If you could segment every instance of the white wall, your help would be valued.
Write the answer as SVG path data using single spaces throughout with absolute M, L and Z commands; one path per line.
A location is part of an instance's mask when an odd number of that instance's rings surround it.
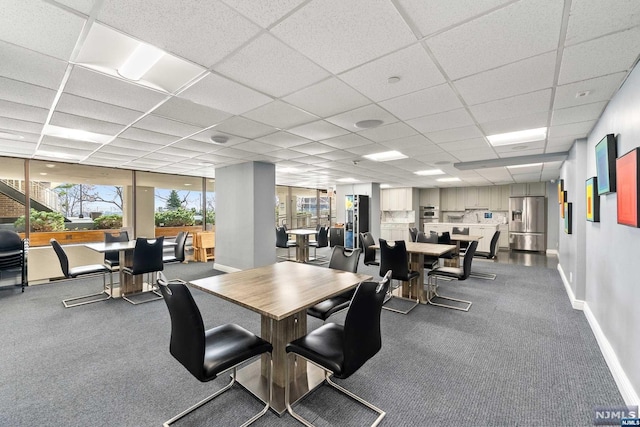
M 600 224 L 585 221 L 585 179 L 596 175 L 595 160 L 595 146 L 608 132 L 617 136 L 617 151 L 620 156 L 640 144 L 640 68 L 636 67 L 622 87 L 609 104 L 585 142 L 578 141 L 571 150 L 571 156 L 562 169 L 562 175 L 569 190 L 569 199 L 581 208 L 575 211 L 575 235 L 563 237 L 560 230 L 560 263 L 563 270 L 574 272 L 574 276 L 583 276 L 584 290 L 581 295 L 579 283 L 573 286 L 576 298 L 584 299 L 585 312 L 590 320 L 597 338 L 601 331 L 600 346 L 611 349 L 612 355 L 607 361 L 610 366 L 619 366 L 618 370 L 612 369 L 625 398 L 633 397 L 637 400 L 640 388 L 640 322 L 640 280 L 638 267 L 640 250 L 640 229 L 617 224 L 617 206 L 616 193 L 600 196 Z M 584 263 L 580 264 L 580 251 L 584 251 Z

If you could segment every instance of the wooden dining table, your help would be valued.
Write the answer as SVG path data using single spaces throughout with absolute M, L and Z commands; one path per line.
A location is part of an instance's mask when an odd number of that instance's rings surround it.
M 285 346 L 290 342 L 305 335 L 307 331 L 307 317 L 306 310 L 313 305 L 354 288 L 361 282 L 372 279 L 371 275 L 359 274 L 302 263 L 290 262 L 282 262 L 252 269 L 190 281 L 192 287 L 221 298 L 257 313 L 261 315 L 261 337 L 269 341 L 273 346 L 272 358 L 273 362 L 273 389 L 271 408 L 280 416 L 287 410 L 284 401 L 286 358 Z M 265 402 L 268 398 L 267 356 L 263 355 L 261 359 L 237 370 L 237 382 Z M 300 359 L 291 372 L 291 401 L 295 402 L 324 381 L 323 370 Z
M 294 235 L 296 239 L 296 262 L 305 263 L 310 260 L 309 255 L 309 237 L 318 233 L 316 230 L 306 229 L 293 229 L 285 231 L 290 235 Z

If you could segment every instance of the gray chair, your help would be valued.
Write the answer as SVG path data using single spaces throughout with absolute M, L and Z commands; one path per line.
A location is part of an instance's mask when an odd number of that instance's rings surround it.
M 352 299 L 355 289 L 354 289 L 323 301 L 307 309 L 307 314 L 311 316 L 325 321 L 331 315 L 348 308 Z M 334 246 L 328 267 L 333 269 L 347 271 L 354 273 L 357 272 L 361 250 L 360 248 L 353 249 L 351 253 L 347 252 L 343 246 Z
M 78 306 L 107 300 L 112 298 L 112 288 L 108 294 L 106 283 L 106 273 L 109 272 L 108 268 L 101 264 L 95 264 L 73 267 L 69 267 L 69 261 L 65 251 L 56 239 L 52 238 L 50 242 L 59 260 L 62 272 L 65 278 L 74 278 L 85 275 L 93 275 L 101 273 L 103 278 L 103 290 L 97 293 L 66 299 L 62 301 L 65 308 L 69 308 Z M 100 297 L 102 298 L 86 300 L 93 297 Z M 72 302 L 74 301 L 81 301 L 79 302 Z
M 285 348 L 287 355 L 285 387 L 285 404 L 289 413 L 296 419 L 307 426 L 314 426 L 293 410 L 290 400 L 290 367 L 293 356 L 305 359 L 324 370 L 326 383 L 377 413 L 378 417 L 372 425 L 377 426 L 387 413 L 330 380 L 332 375 L 337 378 L 345 379 L 351 376 L 381 349 L 382 343 L 380 323 L 381 309 L 388 289 L 390 278 L 388 272 L 380 283 L 374 282 L 363 282 L 357 287 L 343 326 L 333 323 L 326 324 L 304 336 L 288 344 Z
M 417 237 L 418 229 L 415 227 L 409 227 L 410 239 L 411 242 L 415 242 Z
M 174 255 L 163 256 L 163 263 L 181 262 L 185 262 L 185 249 L 186 241 L 188 237 L 189 232 L 180 231 L 176 237 L 175 241 L 176 245 L 174 248 Z
M 144 299 L 139 301 L 136 301 L 130 298 L 133 294 L 128 295 L 122 294 L 123 299 L 135 305 L 157 300 L 162 298 L 162 294 L 155 288 L 155 284 L 152 280 L 151 273 L 159 272 L 164 269 L 163 256 L 163 246 L 164 236 L 153 239 L 141 238 L 137 238 L 135 247 L 133 251 L 133 262 L 131 267 L 125 266 L 121 267 L 124 274 L 135 276 L 146 274 L 149 290 L 140 292 L 138 294 L 154 293 L 157 297 Z
M 13 231 L 0 229 L 0 281 L 12 276 L 21 278 L 19 283 L 24 293 L 24 288 L 27 282 L 27 275 L 26 262 L 27 258 L 26 254 L 28 246 L 28 240 L 22 240 L 19 234 Z
M 446 300 L 457 302 L 463 304 L 463 306 L 458 306 L 450 305 L 434 302 L 429 295 L 427 300 L 429 304 L 446 308 L 464 311 L 468 311 L 473 302 L 440 295 L 437 292 L 437 278 L 440 277 L 451 279 L 456 279 L 460 281 L 467 279 L 471 273 L 471 264 L 479 241 L 472 241 L 465 254 L 462 267 L 441 267 L 431 270 L 428 274 L 428 282 L 429 290 L 428 294 L 432 293 L 435 297 Z

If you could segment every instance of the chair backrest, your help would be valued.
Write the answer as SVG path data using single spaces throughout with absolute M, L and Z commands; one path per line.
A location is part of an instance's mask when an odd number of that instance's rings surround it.
M 494 258 L 495 256 L 496 250 L 496 246 L 499 239 L 500 234 L 500 230 L 496 230 L 491 240 L 490 245 L 489 258 Z
M 391 278 L 397 280 L 405 280 L 409 273 L 408 262 L 408 256 L 406 250 L 406 244 L 403 240 L 395 241 L 394 246 L 390 246 L 385 239 L 380 238 L 380 277 L 386 274 L 389 269 L 393 272 Z
M 381 338 L 380 319 L 382 305 L 389 286 L 390 276 L 386 274 L 381 282 L 368 281 L 360 283 L 356 289 L 346 316 L 344 326 L 344 353 L 343 369 L 340 378 L 346 378 L 355 372 L 381 349 L 382 342 Z
M 67 256 L 61 245 L 60 245 L 55 238 L 51 238 L 50 242 L 59 260 L 62 272 L 65 277 L 68 278 L 70 277 L 69 272 L 69 261 Z
M 125 242 L 129 241 L 128 232 L 126 231 L 122 231 L 118 233 L 114 233 L 104 232 L 104 242 L 107 243 L 121 242 Z M 105 261 L 115 262 L 119 261 L 119 251 L 107 251 L 104 256 Z
M 366 265 L 369 263 L 375 262 L 376 256 L 376 250 L 370 247 L 375 244 L 375 240 L 370 232 L 365 232 L 360 234 L 360 239 L 364 253 L 364 264 Z
M 438 243 L 441 244 L 451 244 L 450 232 L 443 232 L 442 234 L 438 235 Z
M 204 368 L 205 340 L 205 330 L 200 311 L 186 285 L 182 283 L 171 283 L 167 281 L 163 274 L 159 272 L 157 283 L 163 296 L 169 312 L 171 321 L 170 352 L 189 372 L 201 381 L 205 381 Z
M 416 242 L 427 243 L 438 243 L 438 238 L 437 233 L 435 234 L 430 233 L 428 237 L 426 234 L 420 231 L 417 234 L 416 238 Z
M 452 234 L 469 235 L 469 227 L 453 227 Z
M 323 247 L 327 247 L 329 244 L 328 237 L 328 233 L 329 229 L 326 227 L 321 227 L 318 231 L 316 239 L 317 247 L 319 248 Z
M 176 245 L 174 248 L 174 252 L 176 260 L 181 261 L 185 261 L 185 246 L 187 238 L 189 233 L 184 231 L 180 231 L 176 237 L 175 241 Z
M 0 252 L 8 251 L 21 250 L 23 249 L 23 243 L 21 238 L 19 234 L 13 231 L 9 230 L 0 230 Z
M 478 241 L 472 241 L 466 251 L 464 255 L 463 266 L 463 273 L 462 277 L 459 277 L 458 280 L 466 280 L 469 276 L 471 272 L 471 267 L 474 255 L 477 249 Z
M 284 227 L 277 227 L 275 228 L 276 232 L 276 247 L 285 248 L 287 248 L 287 242 L 288 240 L 286 230 Z
M 360 254 L 362 249 L 358 248 L 353 249 L 350 254 L 347 252 L 343 246 L 334 246 L 328 267 L 333 269 L 346 271 L 356 273 L 358 268 Z
M 417 235 L 418 231 L 417 228 L 413 227 L 409 227 L 410 236 L 410 240 L 413 242 L 417 241 L 416 240 Z
M 131 270 L 134 275 L 160 271 L 164 270 L 163 255 L 163 244 L 164 236 L 155 238 L 154 242 L 146 238 L 137 238 L 135 247 L 133 253 L 133 264 Z

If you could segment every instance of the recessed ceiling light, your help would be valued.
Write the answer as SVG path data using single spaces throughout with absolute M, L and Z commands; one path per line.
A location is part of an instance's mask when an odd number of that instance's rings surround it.
M 185 183 L 184 186 L 190 186 L 193 184 L 189 183 Z
M 369 120 L 363 120 L 355 123 L 355 127 L 362 129 L 365 129 L 372 128 L 380 126 L 384 122 L 381 120 L 375 119 L 371 119 Z
M 371 154 L 362 156 L 370 160 L 382 162 L 407 158 L 407 156 L 403 154 L 398 151 L 387 151 L 386 152 L 382 152 Z
M 40 172 L 40 175 L 45 176 L 48 174 L 45 172 Z
M 506 133 L 487 136 L 487 138 L 492 146 L 499 146 L 537 141 L 545 139 L 547 134 L 547 127 L 539 128 Z
M 575 97 L 578 98 L 589 96 L 590 92 L 589 90 L 583 90 L 585 91 L 581 91 L 577 92 Z
M 517 145 L 513 147 L 510 148 L 513 150 L 524 150 L 530 147 L 526 146 L 527 145 Z
M 3 139 L 19 140 L 24 139 L 24 136 L 16 134 L 9 132 L 4 131 L 0 131 L 0 138 Z
M 380 188 L 390 188 L 391 186 L 392 185 L 386 184 L 380 184 Z
M 536 166 L 540 166 L 543 164 L 541 163 L 531 163 L 529 164 L 513 165 L 505 166 L 508 168 L 512 169 L 517 168 L 532 167 Z
M 49 168 L 54 168 L 57 166 L 53 164 L 46 164 L 46 167 Z
M 461 181 L 461 179 L 456 177 L 450 177 L 446 178 L 440 178 L 435 181 L 442 182 L 456 182 Z
M 444 174 L 444 172 L 442 170 L 438 169 L 432 169 L 430 170 L 426 170 L 418 171 L 414 172 L 414 174 L 423 176 L 438 175 Z
M 348 177 L 349 178 L 345 178 L 337 179 L 338 182 L 347 182 L 345 183 L 354 182 L 358 182 L 360 181 L 354 178 Z
M 164 52 L 154 46 L 143 43 L 140 43 L 132 53 L 117 71 L 119 75 L 129 80 L 138 81 L 164 56 Z
M 105 144 L 109 142 L 113 139 L 113 136 L 91 132 L 82 130 L 63 127 L 48 124 L 44 126 L 42 133 L 45 135 L 64 139 L 68 139 L 101 144 Z
M 401 79 L 400 77 L 396 76 L 392 76 L 388 78 L 388 83 L 390 84 L 394 84 L 400 81 Z
M 211 142 L 218 144 L 224 144 L 229 141 L 229 137 L 225 135 L 214 135 L 210 137 Z

